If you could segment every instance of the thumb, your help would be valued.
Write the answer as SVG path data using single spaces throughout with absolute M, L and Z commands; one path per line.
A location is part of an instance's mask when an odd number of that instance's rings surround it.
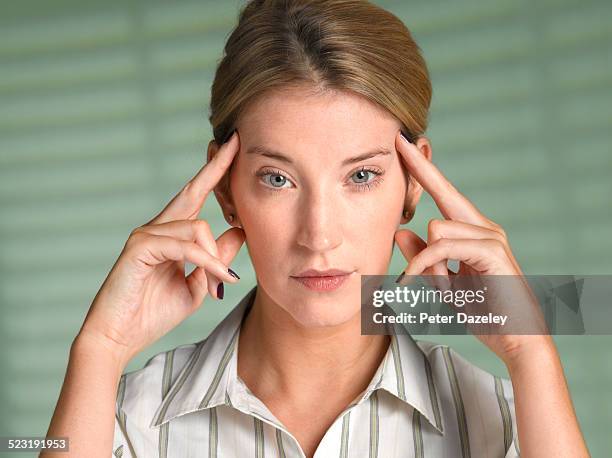
M 218 258 L 227 265 L 229 266 L 239 251 L 246 238 L 246 235 L 243 229 L 238 227 L 232 227 L 219 236 L 216 240 L 218 251 Z
M 198 265 L 187 277 L 187 281 L 194 298 L 194 310 L 198 308 L 204 299 L 207 290 L 211 297 L 219 299 L 223 299 L 224 289 L 222 282 L 216 277 Z M 214 247 L 214 255 L 220 259 L 225 264 L 229 266 L 239 251 L 246 238 L 244 232 L 241 228 L 233 227 L 223 233 L 215 240 Z
M 414 232 L 408 229 L 403 229 L 396 232 L 394 236 L 396 242 L 405 258 L 409 263 L 414 257 L 428 246 L 424 240 Z M 448 289 L 447 268 L 446 270 L 445 264 L 442 270 L 437 264 L 424 270 L 421 275 L 430 276 L 433 277 L 425 277 L 425 279 L 430 285 L 442 290 Z M 444 276 L 441 278 L 438 276 Z
M 407 261 L 409 261 L 420 252 L 427 247 L 427 243 L 414 232 L 408 229 L 402 229 L 395 232 L 394 238 L 397 245 Z

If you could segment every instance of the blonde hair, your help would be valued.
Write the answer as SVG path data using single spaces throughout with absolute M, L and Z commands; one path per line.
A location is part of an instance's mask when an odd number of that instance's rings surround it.
M 402 123 L 402 130 L 411 142 L 424 133 L 427 127 L 432 91 L 428 70 L 420 49 L 401 20 L 391 13 L 365 0 L 251 0 L 241 9 L 238 23 L 226 42 L 223 56 L 217 68 L 212 86 L 209 118 L 217 144 L 222 144 L 232 133 L 239 115 L 248 105 L 269 91 L 301 86 L 310 87 L 314 92 L 332 90 L 353 91 L 386 109 Z

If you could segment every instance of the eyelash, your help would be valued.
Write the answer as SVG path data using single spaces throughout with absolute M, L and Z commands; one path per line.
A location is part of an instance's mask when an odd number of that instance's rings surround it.
M 375 178 L 370 181 L 363 183 L 359 184 L 355 183 L 351 185 L 353 187 L 359 192 L 370 190 L 379 185 L 383 182 L 382 175 L 385 173 L 381 170 L 368 167 L 364 166 L 351 174 L 350 177 L 361 171 L 365 172 L 369 172 L 375 175 Z M 283 176 L 286 180 L 290 180 L 283 173 L 276 169 L 264 169 L 261 171 L 256 173 L 256 176 L 261 177 L 268 175 L 276 175 Z M 285 187 L 275 187 L 267 185 L 267 186 L 271 191 L 276 192 L 281 191 Z

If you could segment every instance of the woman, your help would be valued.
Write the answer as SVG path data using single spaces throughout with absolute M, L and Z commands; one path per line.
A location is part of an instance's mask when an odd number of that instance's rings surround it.
M 461 273 L 522 275 L 502 228 L 480 213 L 431 163 L 432 149 L 425 133 L 431 96 L 429 73 L 418 47 L 401 21 L 385 10 L 360 0 L 261 1 L 247 3 L 229 39 L 212 87 L 211 116 L 214 138 L 208 146 L 208 162 L 155 218 L 133 231 L 93 303 L 72 348 L 65 382 L 47 435 L 69 437 L 73 456 L 124 456 L 325 457 L 500 456 L 589 456 L 573 410 L 557 351 L 550 336 L 478 336 L 508 367 L 511 380 L 498 378 L 476 367 L 446 346 L 414 340 L 408 335 L 360 335 L 360 276 L 386 274 L 395 242 L 410 263 L 404 273 L 448 275 L 446 259 L 459 260 Z M 221 301 L 225 283 L 236 284 L 240 277 L 228 267 L 245 241 L 257 276 L 257 284 L 206 339 L 154 355 L 142 369 L 121 375 L 129 360 L 198 309 L 207 294 Z M 445 219 L 430 221 L 427 242 L 400 226 L 411 220 L 423 189 L 431 194 Z M 215 240 L 207 223 L 197 216 L 212 189 L 231 228 Z M 185 278 L 184 262 L 198 266 Z

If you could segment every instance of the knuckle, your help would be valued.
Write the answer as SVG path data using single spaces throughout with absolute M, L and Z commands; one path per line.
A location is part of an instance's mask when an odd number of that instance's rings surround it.
M 451 239 L 445 238 L 441 239 L 440 239 L 439 243 L 444 249 L 449 250 L 452 248 L 455 242 Z
M 189 180 L 182 189 L 181 192 L 181 194 L 185 196 L 189 196 L 193 193 L 194 187 L 193 180 Z
M 136 246 L 142 245 L 149 236 L 142 228 L 135 228 L 131 233 L 127 240 L 125 245 L 127 249 L 132 249 Z
M 441 229 L 443 225 L 443 221 L 437 218 L 433 218 L 429 220 L 428 225 L 428 232 L 434 234 L 440 233 Z
M 486 221 L 491 228 L 491 229 L 497 232 L 504 237 L 506 237 L 506 233 L 502 226 L 499 224 L 491 220 Z
M 507 240 L 507 234 L 505 230 L 499 225 L 498 224 L 496 229 L 497 231 L 500 235 L 503 240 Z
M 502 243 L 507 241 L 507 235 L 506 231 L 502 228 L 502 226 L 496 223 L 492 222 L 491 225 L 491 229 L 495 232 L 496 236 L 497 239 Z
M 437 243 L 441 245 L 441 246 L 448 247 L 452 245 L 453 244 L 453 240 L 448 238 L 441 238 Z
M 489 246 L 491 251 L 495 253 L 499 256 L 505 255 L 505 247 L 503 243 L 500 240 L 496 239 L 488 239 L 488 241 L 487 242 Z
M 452 250 L 454 243 L 453 239 L 445 238 L 440 238 L 431 245 L 436 252 L 441 253 L 447 253 Z
M 134 228 L 130 233 L 130 237 L 138 233 L 140 233 L 145 231 L 145 225 Z
M 180 240 L 175 239 L 170 243 L 174 243 L 183 255 L 188 256 L 193 256 L 195 253 L 199 251 L 195 245 L 191 242 Z
M 205 220 L 200 219 L 196 219 L 192 221 L 192 226 L 195 232 L 196 231 L 202 231 L 206 233 L 210 232 L 211 228 L 210 229 L 210 224 Z

